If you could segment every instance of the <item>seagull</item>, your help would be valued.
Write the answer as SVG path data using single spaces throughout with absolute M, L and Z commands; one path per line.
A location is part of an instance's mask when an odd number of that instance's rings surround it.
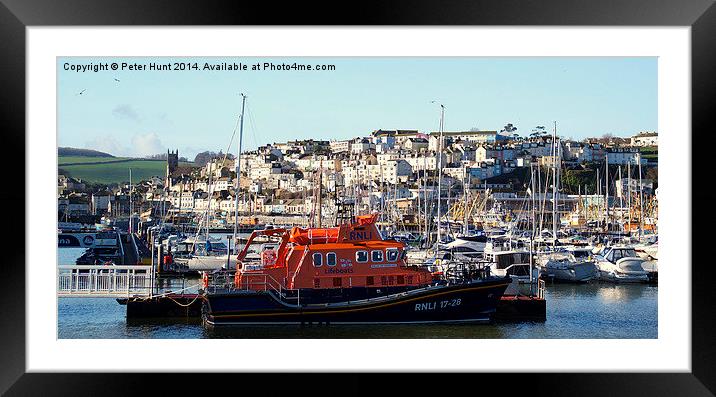
M 116 78 L 114 78 L 115 81 L 120 82 L 120 80 Z
M 82 95 L 86 90 L 87 89 L 83 89 L 83 90 L 76 94 L 77 95 Z

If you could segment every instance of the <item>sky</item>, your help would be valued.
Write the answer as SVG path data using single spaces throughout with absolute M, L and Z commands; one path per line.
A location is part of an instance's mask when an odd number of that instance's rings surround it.
M 248 150 L 264 144 L 297 139 L 341 140 L 369 134 L 376 129 L 415 129 L 426 132 L 439 130 L 440 104 L 445 106 L 445 131 L 500 130 L 509 122 L 518 128 L 516 133 L 526 137 L 535 126 L 546 126 L 550 132 L 556 120 L 558 135 L 578 140 L 608 134 L 625 137 L 644 131 L 657 131 L 657 58 L 591 57 L 521 57 L 507 58 L 485 57 L 293 57 L 289 58 L 261 57 L 222 58 L 66 57 L 57 59 L 58 81 L 58 146 L 100 150 L 116 156 L 140 157 L 178 149 L 179 155 L 190 160 L 200 151 L 227 151 L 241 111 L 241 92 L 247 95 L 242 149 Z M 252 64 L 335 65 L 335 70 L 251 70 Z M 148 71 L 150 63 L 165 64 L 175 62 L 196 63 L 199 70 Z M 228 71 L 203 70 L 205 62 L 214 65 L 223 63 L 247 65 L 248 70 Z M 73 66 L 93 66 L 113 62 L 119 65 L 119 70 L 72 70 Z M 120 65 L 142 64 L 147 70 L 130 70 Z M 238 136 L 229 150 L 236 154 Z

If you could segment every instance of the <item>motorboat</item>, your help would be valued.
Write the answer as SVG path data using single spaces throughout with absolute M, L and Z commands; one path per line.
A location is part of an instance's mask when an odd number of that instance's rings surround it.
M 597 277 L 597 267 L 595 263 L 591 258 L 591 247 L 568 247 L 561 251 L 546 253 L 537 257 L 537 265 L 540 270 L 540 277 L 547 280 L 559 282 L 587 282 Z
M 106 230 L 95 233 L 93 240 L 93 246 L 87 249 L 76 261 L 76 265 L 114 265 L 123 264 L 124 258 L 123 248 L 121 244 L 120 235 L 119 231 L 113 230 Z
M 457 260 L 468 260 L 479 259 L 483 257 L 487 241 L 487 236 L 483 235 L 475 235 L 473 236 L 458 236 L 452 241 L 443 246 L 444 250 L 450 251 L 453 255 L 453 258 Z
M 638 255 L 632 246 L 612 246 L 604 249 L 603 251 L 596 259 L 600 280 L 621 283 L 645 283 L 649 281 L 648 273 L 643 267 L 645 260 Z
M 531 261 L 531 252 L 520 247 L 515 249 L 497 251 L 491 250 L 485 250 L 484 257 L 490 265 L 490 272 L 496 276 L 516 278 L 521 283 L 526 283 L 535 282 L 539 277 L 539 270 Z

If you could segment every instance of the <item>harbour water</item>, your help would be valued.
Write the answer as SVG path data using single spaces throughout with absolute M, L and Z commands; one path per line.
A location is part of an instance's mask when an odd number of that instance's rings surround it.
M 58 337 L 62 339 L 85 338 L 121 339 L 126 338 L 190 339 L 205 338 L 437 338 L 509 338 L 536 339 L 548 338 L 567 339 L 649 339 L 658 337 L 658 287 L 653 285 L 631 284 L 619 285 L 599 282 L 585 284 L 547 284 L 546 292 L 547 306 L 547 320 L 543 322 L 532 322 L 448 325 L 367 325 L 294 326 L 244 326 L 204 329 L 199 319 L 185 319 L 127 320 L 125 314 L 126 308 L 110 298 L 58 298 Z M 59 264 L 72 264 L 84 249 L 64 248 L 59 250 Z

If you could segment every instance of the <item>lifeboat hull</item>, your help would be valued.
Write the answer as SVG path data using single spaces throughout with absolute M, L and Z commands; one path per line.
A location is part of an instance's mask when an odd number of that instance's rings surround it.
M 484 280 L 455 285 L 439 285 L 399 292 L 367 299 L 349 300 L 351 296 L 364 296 L 366 288 L 348 288 L 336 293 L 345 295 L 346 300 L 340 301 L 332 298 L 332 303 L 319 303 L 315 302 L 296 304 L 297 298 L 281 299 L 275 291 L 239 291 L 228 293 L 217 293 L 205 295 L 202 316 L 205 324 L 212 326 L 238 324 L 307 324 L 311 323 L 358 324 L 442 323 L 455 322 L 489 322 L 501 297 L 511 280 L 507 278 L 494 278 L 489 280 Z

